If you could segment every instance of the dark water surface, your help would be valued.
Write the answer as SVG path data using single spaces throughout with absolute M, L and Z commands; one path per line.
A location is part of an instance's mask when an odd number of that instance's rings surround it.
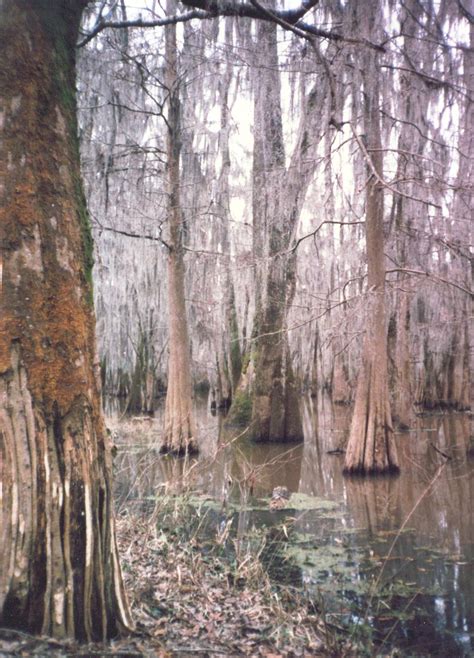
M 232 526 L 240 537 L 256 526 L 267 528 L 269 535 L 284 534 L 285 542 L 269 543 L 266 555 L 271 573 L 288 584 L 299 588 L 324 607 L 330 621 L 342 625 L 361 638 L 373 639 L 381 655 L 396 646 L 406 655 L 461 656 L 474 655 L 474 461 L 466 458 L 470 419 L 467 414 L 449 414 L 414 417 L 411 430 L 397 436 L 402 473 L 397 477 L 363 479 L 342 477 L 343 456 L 327 453 L 344 444 L 348 432 L 351 409 L 332 405 L 328 399 L 304 400 L 305 443 L 300 445 L 250 445 L 244 438 L 234 439 L 240 430 L 222 430 L 223 417 L 212 417 L 205 402 L 196 405 L 202 451 L 198 460 L 183 460 L 158 455 L 161 422 L 160 408 L 153 419 L 110 419 L 120 449 L 116 458 L 116 484 L 119 507 L 153 498 L 157 493 L 176 492 L 190 486 L 216 500 L 212 513 L 217 525 L 229 517 L 232 502 L 236 503 Z M 321 500 L 294 510 L 290 499 L 289 510 L 268 511 L 268 498 L 275 486 L 286 486 L 293 493 L 307 494 L 305 501 Z M 435 448 L 452 458 L 448 462 Z

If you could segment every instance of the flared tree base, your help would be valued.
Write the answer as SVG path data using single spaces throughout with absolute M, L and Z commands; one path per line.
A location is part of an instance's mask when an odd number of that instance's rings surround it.
M 182 457 L 199 454 L 199 451 L 197 447 L 194 443 L 188 443 L 187 445 L 183 445 L 176 447 L 170 446 L 163 444 L 160 448 L 160 454 L 173 456 L 176 457 Z
M 375 362 L 367 359 L 363 366 L 357 388 L 355 404 L 350 433 L 346 451 L 343 474 L 356 474 L 365 476 L 391 474 L 399 472 L 398 456 L 394 436 L 386 374 L 386 370 L 382 368 Z
M 348 467 L 344 467 L 343 471 L 343 475 L 348 476 L 356 477 L 377 476 L 395 476 L 399 475 L 400 471 L 399 466 L 395 465 L 387 465 L 389 466 L 380 469 L 376 467 L 368 468 L 357 466 L 353 468 Z

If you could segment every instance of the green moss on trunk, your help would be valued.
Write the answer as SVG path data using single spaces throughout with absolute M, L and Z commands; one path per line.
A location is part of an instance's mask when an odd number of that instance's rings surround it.
M 78 214 L 82 244 L 82 260 L 84 277 L 88 287 L 87 300 L 93 306 L 93 284 L 92 273 L 94 261 L 92 229 L 85 196 L 83 189 L 81 173 L 78 164 L 80 160 L 80 149 L 78 133 L 75 76 L 75 53 L 76 37 L 83 10 L 87 4 L 87 0 L 64 0 L 59 11 L 57 5 L 48 0 L 36 0 L 29 3 L 41 22 L 52 45 L 52 72 L 53 94 L 49 101 L 57 104 L 65 121 L 65 127 L 70 154 L 70 173 L 74 184 L 74 207 Z
M 237 391 L 232 401 L 232 405 L 226 422 L 227 425 L 245 426 L 250 422 L 252 413 L 252 402 L 249 394 L 245 391 Z

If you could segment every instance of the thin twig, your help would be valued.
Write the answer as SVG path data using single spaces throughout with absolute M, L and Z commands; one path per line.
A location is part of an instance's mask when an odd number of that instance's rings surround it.
M 383 179 L 377 170 L 368 151 L 359 135 L 357 133 L 352 123 L 350 123 L 351 128 L 358 145 L 363 154 L 364 158 L 369 166 L 370 170 L 372 174 L 379 184 L 386 188 L 395 195 L 437 208 L 438 210 L 442 210 L 441 206 L 431 201 L 418 198 L 400 191 L 392 187 L 388 182 Z
M 438 448 L 432 443 L 430 443 L 430 445 L 433 449 L 447 460 L 451 460 L 453 458 Z

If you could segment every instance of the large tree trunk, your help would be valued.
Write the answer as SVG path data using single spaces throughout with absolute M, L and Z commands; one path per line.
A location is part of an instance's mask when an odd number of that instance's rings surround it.
M 295 270 L 293 259 L 275 257 L 269 266 L 266 300 L 258 329 L 259 333 L 256 339 L 255 377 L 252 394 L 252 415 L 249 435 L 255 442 L 280 441 L 287 442 L 303 440 L 303 430 L 299 405 L 292 367 L 286 328 L 286 304 L 294 295 L 287 291 L 287 275 Z
M 185 278 L 182 217 L 180 201 L 180 110 L 177 62 L 176 25 L 170 25 L 165 28 L 166 83 L 169 104 L 167 123 L 167 168 L 169 240 L 168 269 L 169 354 L 168 381 L 165 409 L 165 424 L 162 450 L 176 454 L 198 451 L 192 407 L 192 391 L 190 347 L 185 299 Z M 175 6 L 174 0 L 168 0 L 167 7 L 168 13 L 172 13 Z
M 409 428 L 412 418 L 411 372 L 409 342 L 410 336 L 410 324 L 409 301 L 408 292 L 402 287 L 410 285 L 400 277 L 401 287 L 397 295 L 398 302 L 396 324 L 396 342 L 394 358 L 395 363 L 393 400 L 395 413 L 394 416 L 396 424 L 400 430 L 405 430 Z
M 345 459 L 344 473 L 374 474 L 398 471 L 398 460 L 393 434 L 388 385 L 387 338 L 385 303 L 385 277 L 383 219 L 383 188 L 377 177 L 383 175 L 383 165 L 378 86 L 378 63 L 374 54 L 369 52 L 364 70 L 364 115 L 367 151 L 372 163 L 368 168 L 368 176 L 365 220 L 368 267 L 368 288 L 369 302 L 367 310 L 367 325 L 360 373 L 356 392 L 355 405 Z
M 230 147 L 231 120 L 230 113 L 230 90 L 233 73 L 233 30 L 234 18 L 225 17 L 225 41 L 227 56 L 218 91 L 221 115 L 218 145 L 222 156 L 221 170 L 217 182 L 216 206 L 219 217 L 214 219 L 215 243 L 219 245 L 223 255 L 216 258 L 215 266 L 217 285 L 221 290 L 221 299 L 214 315 L 214 320 L 218 360 L 218 379 L 221 389 L 218 404 L 221 408 L 227 408 L 235 395 L 241 374 L 242 364 L 234 285 L 232 270 L 230 227 L 231 216 L 230 207 L 231 194 L 230 187 L 231 158 Z
M 259 55 L 256 63 L 259 73 L 256 83 L 254 107 L 253 217 L 253 247 L 256 264 L 256 292 L 252 352 L 255 374 L 252 394 L 252 414 L 249 436 L 256 441 L 292 441 L 303 440 L 303 430 L 287 335 L 287 316 L 294 297 L 296 278 L 296 259 L 294 253 L 289 253 L 308 186 L 314 171 L 314 156 L 320 136 L 321 103 L 324 98 L 324 85 L 319 85 L 303 96 L 298 137 L 289 165 L 286 169 L 283 137 L 280 81 L 276 24 L 262 22 L 257 25 Z
M 85 0 L 4 0 L 0 5 L 0 225 L 1 236 L 0 286 L 0 479 L 2 490 L 0 545 L 0 621 L 2 625 L 55 636 L 102 640 L 131 625 L 116 548 L 111 481 L 111 457 L 101 412 L 99 372 L 95 353 L 94 318 L 91 282 L 92 242 L 80 175 L 75 102 L 75 44 Z
M 402 119 L 398 141 L 399 152 L 395 180 L 401 182 L 401 186 L 406 196 L 396 194 L 393 199 L 392 214 L 392 221 L 394 232 L 396 258 L 399 267 L 408 268 L 416 264 L 415 247 L 417 241 L 412 238 L 420 222 L 420 203 L 409 198 L 410 194 L 416 197 L 415 180 L 423 178 L 424 174 L 419 165 L 406 157 L 409 152 L 423 153 L 426 147 L 426 137 L 419 127 L 423 125 L 423 119 L 429 115 L 430 94 L 426 90 L 425 82 L 413 72 L 406 71 L 400 78 L 400 91 L 399 102 Z M 398 283 L 395 293 L 394 315 L 395 329 L 392 339 L 391 362 L 393 366 L 391 373 L 391 389 L 393 405 L 393 418 L 397 427 L 402 430 L 411 426 L 413 413 L 412 368 L 410 349 L 410 334 L 411 330 L 410 303 L 414 292 L 408 275 L 401 272 L 397 275 Z M 404 26 L 404 41 L 403 48 L 406 59 L 410 64 L 420 58 L 420 43 L 417 38 L 424 10 L 422 5 L 416 0 L 410 0 L 405 4 L 402 19 Z M 410 186 L 407 181 L 414 181 Z M 425 221 L 424 214 L 421 221 Z
M 460 142 L 460 158 L 458 178 L 459 182 L 459 188 L 456 195 L 455 204 L 457 218 L 462 227 L 460 231 L 463 251 L 469 252 L 468 244 L 472 244 L 472 202 L 473 198 L 472 185 L 474 170 L 474 104 L 473 100 L 474 80 L 474 25 L 471 20 L 470 29 L 470 48 L 465 50 L 463 56 L 464 71 L 463 78 L 467 93 L 465 99 L 464 115 L 462 119 L 462 130 Z M 468 454 L 474 455 L 474 415 L 472 406 L 474 398 L 474 324 L 472 320 L 474 300 L 468 298 L 463 305 L 464 323 L 465 364 L 463 378 L 466 384 L 463 396 L 467 406 L 470 406 L 470 432 L 468 450 Z M 472 288 L 474 276 L 474 261 L 471 250 L 470 257 L 463 259 L 462 278 L 468 288 Z

